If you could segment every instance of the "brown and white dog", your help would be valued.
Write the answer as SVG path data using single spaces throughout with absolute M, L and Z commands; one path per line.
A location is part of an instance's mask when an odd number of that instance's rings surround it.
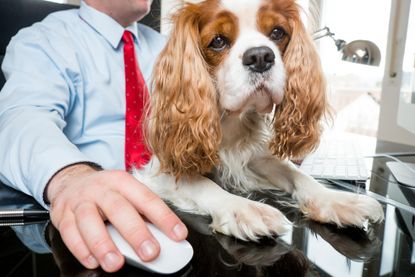
M 213 231 L 247 240 L 256 240 L 261 236 L 268 236 L 282 233 L 289 222 L 277 208 L 230 193 L 270 189 L 280 189 L 291 194 L 306 217 L 317 221 L 345 225 L 363 226 L 366 220 L 379 221 L 383 219 L 383 210 L 378 202 L 366 196 L 328 189 L 297 169 L 288 159 L 303 157 L 318 145 L 321 129 L 320 122 L 326 111 L 325 84 L 316 50 L 301 20 L 299 6 L 292 0 L 207 0 L 198 4 L 188 4 L 177 12 L 174 18 L 174 30 L 155 67 L 152 89 L 152 98 L 147 121 L 147 138 L 154 155 L 148 166 L 134 172 L 135 177 L 149 187 L 161 197 L 183 210 L 193 213 L 211 215 Z

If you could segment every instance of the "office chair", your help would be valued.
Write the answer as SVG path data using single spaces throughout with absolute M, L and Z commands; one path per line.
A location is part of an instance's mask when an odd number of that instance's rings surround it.
M 1 28 L 0 37 L 0 65 L 2 63 L 7 47 L 12 37 L 21 29 L 41 20 L 51 13 L 56 11 L 77 8 L 74 5 L 62 4 L 41 0 L 0 0 L 0 24 Z M 156 1 L 153 1 L 151 13 L 139 22 L 149 26 L 158 31 L 160 30 L 160 0 Z M 0 90 L 6 81 L 1 70 L 0 71 Z

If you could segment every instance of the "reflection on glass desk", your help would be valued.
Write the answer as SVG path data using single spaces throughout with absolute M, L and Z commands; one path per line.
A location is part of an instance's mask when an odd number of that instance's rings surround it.
M 384 204 L 385 214 L 385 221 L 376 225 L 368 225 L 365 229 L 349 228 L 339 229 L 331 225 L 321 224 L 304 219 L 297 209 L 276 201 L 272 193 L 255 193 L 251 198 L 264 200 L 269 204 L 278 207 L 294 224 L 291 230 L 283 236 L 272 239 L 265 239 L 257 243 L 240 241 L 220 234 L 212 234 L 209 228 L 210 218 L 178 212 L 190 230 L 188 240 L 196 251 L 190 264 L 173 276 L 353 276 L 415 276 L 415 215 L 406 209 L 400 209 L 388 204 Z M 48 221 L 21 224 L 21 226 L 0 226 L 0 276 L 152 276 L 152 274 L 127 265 L 120 271 L 114 274 L 107 274 L 100 269 L 88 270 L 82 267 L 72 256 L 63 244 L 58 233 Z M 374 158 L 372 164 L 372 175 L 365 187 L 372 192 L 398 202 L 408 207 L 415 207 L 415 189 L 398 185 L 384 164 L 389 160 L 385 158 Z M 0 185 L 0 208 L 27 207 L 34 205 L 31 199 L 5 187 Z M 415 151 L 412 147 L 378 142 L 376 148 L 377 152 Z M 404 161 L 415 162 L 415 157 L 403 157 Z M 289 196 L 283 196 L 278 199 L 289 200 Z

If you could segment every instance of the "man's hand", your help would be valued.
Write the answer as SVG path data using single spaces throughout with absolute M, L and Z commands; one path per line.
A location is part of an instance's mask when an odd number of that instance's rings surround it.
M 160 198 L 129 174 L 123 171 L 97 171 L 86 164 L 77 164 L 64 169 L 54 176 L 48 185 L 47 196 L 51 204 L 50 214 L 52 222 L 59 231 L 64 242 L 76 258 L 86 267 L 91 269 L 100 266 L 107 272 L 114 272 L 121 268 L 124 262 L 124 258 L 114 244 L 106 230 L 104 223 L 105 219 L 112 223 L 122 236 L 126 239 L 142 260 L 149 261 L 157 257 L 161 247 L 145 225 L 143 217 L 153 223 L 168 236 L 174 240 L 179 241 L 185 239 L 187 235 L 187 228 Z

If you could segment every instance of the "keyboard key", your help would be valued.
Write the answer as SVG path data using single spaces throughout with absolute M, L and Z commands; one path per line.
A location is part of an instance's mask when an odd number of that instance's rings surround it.
M 358 168 L 354 166 L 351 166 L 347 168 L 348 174 L 348 176 L 359 176 L 359 168 Z
M 314 165 L 311 171 L 312 176 L 313 175 L 321 175 L 323 171 L 323 167 L 318 165 Z
M 337 166 L 335 169 L 333 176 L 334 175 L 344 176 L 348 175 L 346 173 L 346 167 L 344 166 Z
M 360 175 L 363 176 L 367 176 L 368 174 L 367 170 L 365 169 L 367 168 L 360 168 Z

